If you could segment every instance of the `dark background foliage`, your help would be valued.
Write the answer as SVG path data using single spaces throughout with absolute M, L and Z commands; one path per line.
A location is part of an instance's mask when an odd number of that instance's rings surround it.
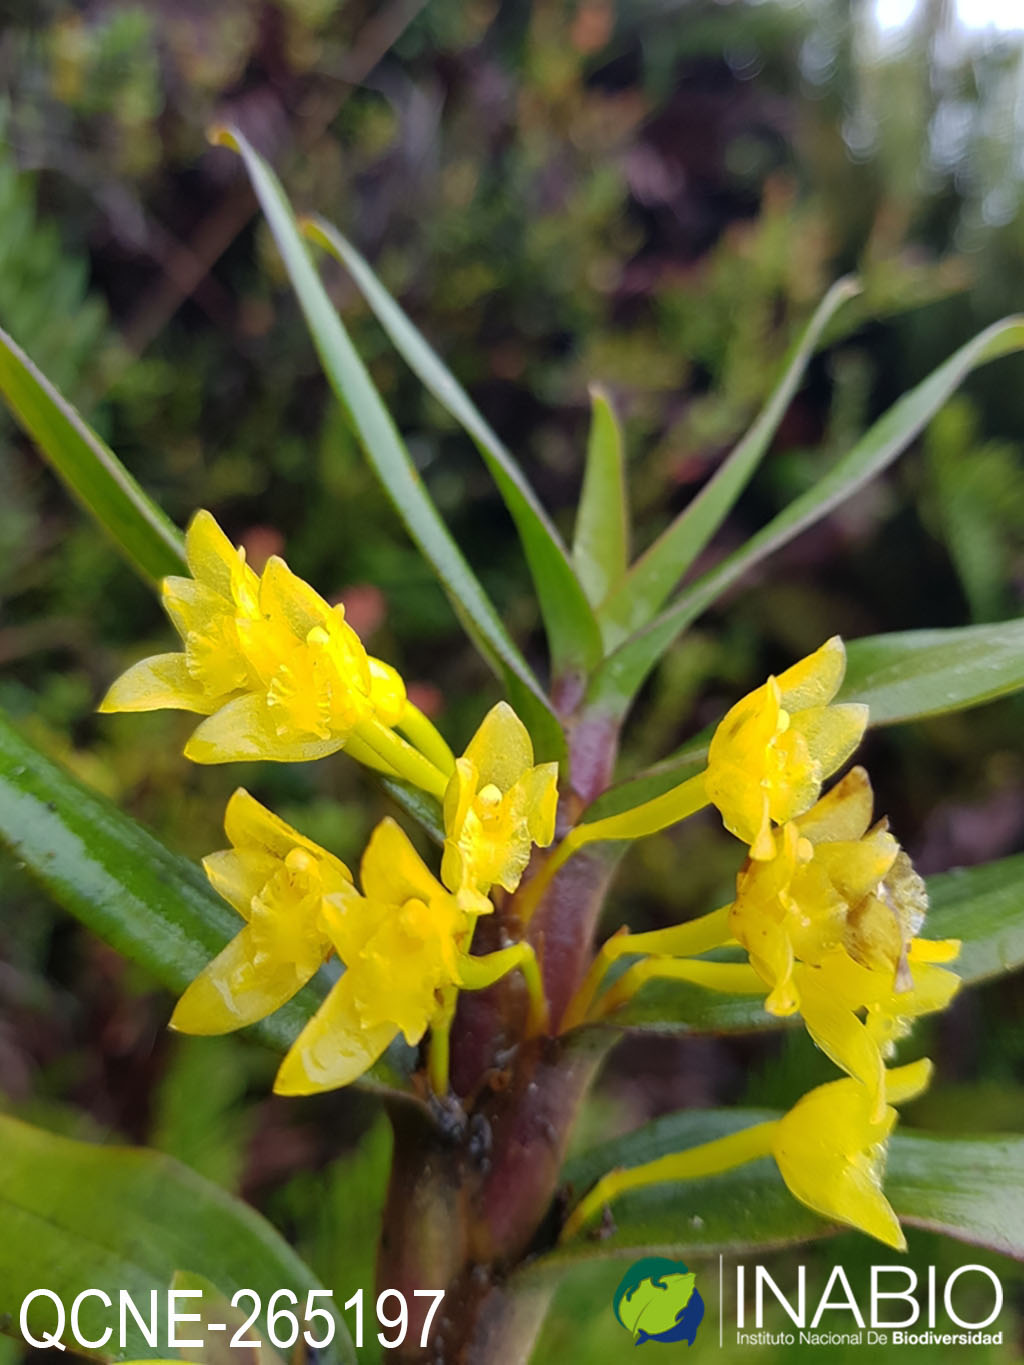
M 856 268 L 866 285 L 815 362 L 768 459 L 711 553 L 721 555 L 814 480 L 886 404 L 984 324 L 1024 302 L 1024 71 L 1019 33 L 965 28 L 950 5 L 921 0 L 902 27 L 881 27 L 871 4 L 671 0 L 276 0 L 5 3 L 0 10 L 0 321 L 89 416 L 151 493 L 180 521 L 207 505 L 257 562 L 285 546 L 292 565 L 346 608 L 375 651 L 397 663 L 455 743 L 466 738 L 494 688 L 369 474 L 327 391 L 268 236 L 233 157 L 205 143 L 210 122 L 235 121 L 278 168 L 299 208 L 319 211 L 353 237 L 518 455 L 561 525 L 572 525 L 592 380 L 608 387 L 625 422 L 640 549 L 704 481 L 759 407 L 788 345 L 833 277 Z M 301 1103 L 266 1098 L 271 1061 L 246 1041 L 173 1039 L 164 1032 L 170 1001 L 48 905 L 12 864 L 0 863 L 0 1093 L 10 1110 L 62 1131 L 152 1143 L 255 1200 L 338 1288 L 370 1282 L 375 1194 L 388 1144 L 368 1102 L 352 1094 Z M 627 733 L 624 771 L 657 760 L 764 675 L 828 637 L 1019 615 L 1024 576 L 1023 387 L 1019 362 L 1003 362 L 976 377 L 890 475 L 798 541 L 689 633 L 652 679 Z M 179 756 L 189 721 L 177 716 L 95 718 L 93 705 L 123 666 L 170 638 L 162 614 L 4 419 L 0 433 L 0 698 L 34 740 L 192 856 L 218 846 L 223 801 L 239 781 L 348 859 L 356 856 L 385 800 L 343 760 L 300 767 L 195 770 Z M 997 857 L 1024 845 L 1020 700 L 873 736 L 865 750 L 881 805 L 924 872 Z M 541 641 L 513 533 L 474 451 L 396 359 L 340 271 L 329 282 L 441 508 L 514 629 L 538 655 Z M 829 1070 L 806 1042 L 698 1041 L 623 1046 L 588 1110 L 581 1140 L 682 1105 L 789 1102 Z M 923 1127 L 1020 1128 L 1024 1015 L 1012 980 L 976 991 L 918 1039 L 939 1061 L 939 1082 L 910 1116 Z M 608 925 L 655 926 L 728 900 L 737 845 L 702 821 L 636 847 L 624 866 Z M 569 1283 L 536 1358 L 618 1359 L 606 1310 L 615 1268 Z M 817 1256 L 867 1260 L 871 1248 L 852 1236 Z M 921 1235 L 912 1246 L 921 1261 L 959 1256 Z

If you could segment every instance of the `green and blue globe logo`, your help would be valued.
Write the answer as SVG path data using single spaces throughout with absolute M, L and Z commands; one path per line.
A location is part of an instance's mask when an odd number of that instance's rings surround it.
M 613 1297 L 613 1310 L 618 1321 L 633 1336 L 635 1346 L 649 1341 L 694 1343 L 698 1329 L 704 1317 L 705 1305 L 695 1286 L 696 1275 L 682 1262 L 660 1257 L 645 1257 L 633 1264 L 623 1277 Z

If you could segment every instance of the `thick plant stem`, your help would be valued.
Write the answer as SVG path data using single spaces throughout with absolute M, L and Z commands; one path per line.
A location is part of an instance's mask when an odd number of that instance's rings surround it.
M 422 1315 L 393 1357 L 405 1365 L 526 1365 L 549 1291 L 511 1289 L 508 1278 L 530 1250 L 554 1243 L 560 1220 L 554 1199 L 572 1127 L 584 1096 L 615 1036 L 609 1029 L 579 1030 L 570 1037 L 530 1036 L 543 1024 L 545 996 L 552 1034 L 588 969 L 595 927 L 623 844 L 607 843 L 584 851 L 556 875 L 541 898 L 524 937 L 515 896 L 483 921 L 474 947 L 481 977 L 466 984 L 483 987 L 492 967 L 520 969 L 489 987 L 462 991 L 452 1035 L 451 1094 L 436 1105 L 437 1129 L 404 1118 L 398 1122 L 378 1285 L 403 1290 L 412 1309 L 414 1288 L 445 1288 L 446 1294 L 425 1349 L 418 1346 Z M 570 725 L 572 780 L 560 813 L 563 829 L 575 822 L 583 805 L 600 793 L 612 772 L 616 732 L 604 717 L 592 716 Z M 508 937 L 529 945 L 529 951 L 509 949 Z
M 404 1106 L 393 1107 L 394 1149 L 381 1241 L 378 1252 L 377 1286 L 402 1291 L 409 1307 L 409 1325 L 403 1345 L 392 1353 L 393 1361 L 405 1363 L 454 1360 L 458 1357 L 446 1353 L 448 1339 L 461 1333 L 460 1306 L 448 1293 L 433 1323 L 429 1349 L 421 1350 L 418 1345 L 430 1299 L 415 1296 L 415 1290 L 451 1288 L 467 1262 L 466 1195 L 459 1144 L 454 1135 L 431 1125 L 421 1113 Z
M 584 1097 L 614 1038 L 603 1030 L 588 1030 L 565 1040 L 538 1040 L 521 1058 L 508 1089 L 498 1092 L 483 1112 L 490 1132 L 491 1151 L 483 1180 L 473 1202 L 470 1244 L 473 1260 L 511 1269 L 543 1232 L 541 1225 L 552 1205 L 573 1122 Z

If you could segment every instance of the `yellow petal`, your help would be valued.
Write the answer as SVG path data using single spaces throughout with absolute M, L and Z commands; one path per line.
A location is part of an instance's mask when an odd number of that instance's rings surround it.
M 368 655 L 370 687 L 370 698 L 377 718 L 385 725 L 393 727 L 401 721 L 406 707 L 406 691 L 404 682 L 397 670 L 381 660 Z
M 894 1213 L 882 1191 L 885 1144 L 897 1117 L 896 1110 L 885 1106 L 877 1122 L 868 1117 L 870 1100 L 858 1081 L 842 1080 L 816 1088 L 795 1105 L 777 1125 L 772 1151 L 786 1185 L 799 1200 L 826 1217 L 850 1224 L 894 1247 L 903 1248 L 906 1243 Z M 902 1083 L 898 1076 L 895 1089 Z
M 446 833 L 457 838 L 461 832 L 478 788 L 478 775 L 475 767 L 466 757 L 455 759 L 455 769 L 446 789 L 443 805 L 443 816 Z
M 519 784 L 522 789 L 528 829 L 532 843 L 540 847 L 547 847 L 554 841 L 558 793 L 557 787 L 558 775 L 558 764 L 554 761 L 531 768 L 521 779 Z
M 929 1058 L 922 1058 L 915 1062 L 891 1069 L 886 1072 L 885 1083 L 887 1101 L 892 1104 L 901 1104 L 917 1097 L 924 1092 L 930 1082 L 934 1068 Z
M 911 962 L 932 963 L 942 963 L 956 960 L 963 944 L 960 939 L 932 940 L 916 938 L 911 941 L 908 950 L 908 956 Z
M 320 739 L 288 734 L 278 735 L 277 719 L 271 712 L 263 695 L 247 694 L 224 705 L 199 726 L 185 746 L 185 756 L 194 762 L 206 764 L 263 759 L 285 762 L 309 761 L 334 753 L 343 747 L 344 738 Z
M 896 1215 L 882 1191 L 880 1178 L 868 1163 L 850 1163 L 837 1168 L 833 1162 L 808 1160 L 805 1152 L 799 1150 L 795 1158 L 787 1147 L 780 1143 L 775 1152 L 776 1162 L 791 1193 L 810 1208 L 826 1217 L 853 1226 L 896 1250 L 906 1250 L 906 1240 Z
M 511 706 L 502 700 L 488 712 L 466 749 L 464 757 L 474 764 L 479 774 L 479 786 L 494 785 L 503 793 L 508 791 L 533 763 L 533 747 L 528 731 Z
M 243 788 L 237 788 L 229 800 L 225 812 L 224 827 L 229 839 L 236 849 L 248 850 L 269 855 L 275 863 L 286 858 L 295 847 L 305 848 L 321 863 L 329 866 L 345 880 L 351 882 L 351 873 L 342 861 L 302 834 L 254 798 Z
M 442 889 L 417 852 L 406 834 L 394 820 L 388 817 L 378 824 L 372 834 L 363 856 L 360 869 L 363 892 L 368 899 L 392 906 L 402 906 L 407 900 L 416 899 L 429 902 Z
M 250 1024 L 271 1014 L 290 999 L 314 973 L 301 973 L 290 963 L 255 963 L 256 951 L 251 927 L 247 925 L 201 973 L 189 986 L 178 1002 L 170 1021 L 171 1027 L 184 1033 L 206 1035 L 226 1033 Z
M 796 819 L 801 834 L 813 843 L 860 840 L 870 825 L 874 799 L 868 775 L 863 767 L 856 766 L 807 812 Z
M 280 867 L 279 859 L 264 851 L 246 850 L 241 852 L 234 848 L 210 854 L 202 860 L 204 869 L 212 887 L 248 921 L 251 916 L 253 899 Z
M 865 1086 L 869 1099 L 871 1122 L 877 1122 L 883 1113 L 885 1100 L 883 1058 L 877 1042 L 851 1008 L 831 995 L 827 988 L 814 981 L 814 969 L 798 968 L 796 976 L 800 997 L 800 1010 L 809 1034 L 817 1046 L 837 1065 Z
M 848 905 L 856 905 L 878 885 L 892 866 L 899 850 L 898 842 L 884 830 L 878 829 L 860 840 L 824 843 L 816 845 L 814 861 L 827 875 L 831 883 L 842 895 Z
M 804 708 L 825 705 L 834 697 L 842 682 L 846 667 L 846 656 L 842 639 L 838 635 L 829 639 L 817 650 L 778 675 L 776 679 L 781 695 L 782 707 L 791 714 Z
M 350 967 L 355 962 L 369 940 L 380 927 L 381 905 L 362 896 L 353 885 L 341 887 L 325 897 L 321 909 L 321 923 L 341 961 Z
M 162 603 L 176 630 L 184 641 L 193 633 L 206 633 L 215 620 L 233 615 L 233 607 L 230 597 L 221 595 L 208 585 L 187 577 L 169 576 L 162 580 L 160 589 Z
M 209 714 L 218 702 L 210 700 L 201 686 L 190 677 L 184 653 L 166 653 L 143 659 L 131 667 L 112 684 L 97 709 L 102 713 L 136 712 L 167 708 Z
M 913 983 L 910 990 L 893 993 L 888 1002 L 896 1012 L 913 1017 L 944 1010 L 958 992 L 962 984 L 961 979 L 956 973 L 927 961 L 921 961 L 910 954 L 910 975 Z
M 349 970 L 333 988 L 322 1006 L 303 1030 L 281 1064 L 274 1085 L 275 1093 L 294 1095 L 309 1094 L 344 1086 L 359 1078 L 374 1064 L 398 1032 L 393 1024 L 385 1022 L 369 1028 L 365 1027 L 354 999 L 354 973 Z
M 849 703 L 845 704 L 806 708 L 792 715 L 790 725 L 792 731 L 804 737 L 812 760 L 819 766 L 820 778 L 828 777 L 846 762 L 860 743 L 868 722 L 868 709 L 865 705 Z
M 794 961 L 792 942 L 782 927 L 767 919 L 749 926 L 737 920 L 732 922 L 733 931 L 739 940 L 747 949 L 751 965 L 771 988 L 765 1002 L 765 1011 L 777 1017 L 789 1017 L 799 1008 L 799 997 L 793 981 Z
M 224 533 L 211 513 L 205 510 L 199 510 L 194 515 L 186 531 L 186 556 L 191 573 L 195 579 L 213 589 L 223 597 L 231 599 L 234 576 L 241 562 L 241 555 Z
M 444 886 L 452 893 L 459 893 L 468 888 L 470 870 L 461 850 L 455 841 L 447 839 L 443 847 L 441 869 L 441 879 Z
M 262 611 L 276 622 L 287 623 L 297 640 L 305 640 L 311 630 L 328 622 L 331 615 L 331 607 L 310 585 L 296 575 L 280 557 L 272 556 L 267 562 L 261 578 L 259 599 Z

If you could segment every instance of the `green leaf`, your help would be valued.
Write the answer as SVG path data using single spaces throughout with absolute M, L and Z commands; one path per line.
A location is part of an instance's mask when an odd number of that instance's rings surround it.
M 414 819 L 437 845 L 443 845 L 445 837 L 443 813 L 440 802 L 428 793 L 408 783 L 396 778 L 381 777 L 381 784 L 393 799 L 410 817 Z
M 1024 853 L 974 868 L 960 869 L 931 877 L 927 883 L 931 907 L 922 934 L 929 939 L 958 938 L 963 942 L 959 959 L 949 965 L 967 985 L 1017 970 L 1024 965 Z M 669 1034 L 684 1033 L 743 1033 L 799 1025 L 799 1018 L 783 1019 L 767 1014 L 759 997 L 729 995 L 681 982 L 653 981 L 645 985 L 631 1001 L 598 1027 Z M 634 959 L 622 959 L 621 971 Z
M 611 627 L 610 635 L 615 644 L 650 621 L 721 525 L 765 455 L 829 321 L 846 301 L 857 295 L 862 287 L 853 277 L 846 277 L 836 282 L 823 299 L 783 365 L 782 376 L 753 425 L 699 493 L 638 560 L 601 611 L 602 623 Z
M 573 558 L 588 598 L 597 606 L 620 584 L 627 568 L 629 532 L 628 495 L 625 479 L 623 433 L 609 396 L 595 385 L 591 390 L 592 412 L 585 469 L 573 548 Z
M 463 625 L 485 659 L 503 677 L 514 702 L 533 732 L 538 749 L 547 756 L 564 751 L 564 736 L 531 670 L 508 634 L 498 614 L 440 516 L 366 368 L 355 349 L 320 280 L 282 188 L 274 173 L 237 130 L 219 130 L 215 140 L 240 153 L 301 307 L 327 379 L 346 412 L 374 470 L 415 544 L 432 566 Z
M 1024 964 L 1024 853 L 974 867 L 958 869 L 930 877 L 927 882 L 930 906 L 923 933 L 930 938 L 959 938 L 962 942 L 960 957 L 950 966 L 970 985 L 1017 970 Z
M 797 498 L 742 547 L 683 592 L 668 609 L 609 656 L 595 675 L 588 694 L 593 705 L 612 716 L 623 717 L 648 673 L 685 628 L 755 565 L 832 511 L 892 463 L 968 375 L 981 364 L 1024 348 L 1024 318 L 1011 317 L 991 326 L 961 348 L 927 378 L 897 401 L 813 487 Z
M 585 1233 L 540 1259 L 535 1273 L 566 1261 L 708 1252 L 743 1252 L 810 1240 L 839 1230 L 790 1196 L 773 1161 L 766 1158 L 712 1178 L 657 1184 L 625 1195 L 612 1204 L 614 1228 L 606 1236 L 591 1238 Z M 890 1141 L 884 1187 L 891 1205 L 906 1225 L 941 1232 L 953 1238 L 1017 1257 L 1024 1257 L 1024 1137 L 943 1138 L 899 1131 Z M 782 1116 L 774 1110 L 689 1111 L 670 1115 L 581 1155 L 566 1166 L 563 1178 L 579 1196 L 611 1168 L 634 1166 Z
M 111 1311 L 94 1297 L 84 1301 L 80 1317 L 83 1333 L 96 1340 L 109 1325 L 114 1333 L 100 1354 L 118 1360 L 167 1356 L 166 1292 L 177 1272 L 185 1270 L 215 1284 L 229 1299 L 239 1288 L 256 1290 L 265 1305 L 276 1289 L 291 1288 L 304 1307 L 309 1290 L 322 1287 L 280 1235 L 256 1212 L 171 1158 L 144 1150 L 95 1145 L 53 1135 L 6 1116 L 0 1116 L 0 1202 L 4 1211 L 4 1235 L 0 1243 L 0 1320 L 16 1331 L 23 1296 L 42 1285 L 52 1289 L 67 1307 L 84 1288 L 101 1288 L 115 1303 Z M 147 1318 L 151 1291 L 156 1290 L 161 1307 L 158 1345 L 151 1348 L 129 1314 L 124 1348 L 118 1342 L 118 1293 L 125 1289 Z M 335 1362 L 356 1362 L 346 1325 L 335 1317 L 337 1333 L 326 1358 Z M 29 1311 L 29 1326 L 37 1336 L 54 1325 L 54 1306 L 40 1300 Z M 81 1349 L 65 1334 L 68 1347 Z
M 553 675 L 558 677 L 571 672 L 587 673 L 602 656 L 602 645 L 596 619 L 559 536 L 516 461 L 452 373 L 377 278 L 367 262 L 337 229 L 318 217 L 302 222 L 303 233 L 342 262 L 401 356 L 437 401 L 456 419 L 474 441 L 497 486 L 516 527 L 530 570 L 549 641 Z
M 37 751 L 0 714 L 0 841 L 35 875 L 56 902 L 124 956 L 144 967 L 158 982 L 177 995 L 241 928 L 238 916 L 212 890 L 200 868 L 172 851 L 104 798 L 86 788 Z M 278 1051 L 286 1050 L 319 1005 L 329 985 L 325 970 L 289 1003 L 253 1028 L 254 1035 Z M 384 1062 L 365 1078 L 367 1083 L 401 1090 L 405 1085 L 399 1063 Z
M 871 725 L 885 725 L 972 707 L 1024 688 L 1024 618 L 1005 622 L 941 630 L 921 630 L 868 637 L 847 643 L 848 668 L 840 696 L 840 700 L 864 702 L 869 706 Z
M 34 440 L 50 465 L 76 498 L 114 542 L 121 553 L 142 576 L 153 581 L 170 574 L 187 573 L 182 534 L 144 492 L 111 451 L 7 334 L 0 330 L 0 390 L 21 427 Z

